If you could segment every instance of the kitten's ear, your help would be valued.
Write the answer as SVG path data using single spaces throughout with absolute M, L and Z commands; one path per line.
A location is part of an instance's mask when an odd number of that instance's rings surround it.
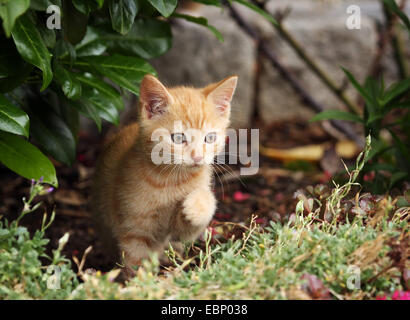
M 141 83 L 140 90 L 140 99 L 141 113 L 149 119 L 156 116 L 163 114 L 166 110 L 169 105 L 173 103 L 173 98 L 162 83 L 152 75 L 145 75 Z
M 211 85 L 205 88 L 204 92 L 208 100 L 215 104 L 219 111 L 223 113 L 230 108 L 230 104 L 234 94 L 236 88 L 238 77 L 236 76 L 232 76 L 223 80 L 216 84 Z

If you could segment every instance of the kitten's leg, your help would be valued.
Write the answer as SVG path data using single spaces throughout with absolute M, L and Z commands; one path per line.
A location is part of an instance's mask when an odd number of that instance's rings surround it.
M 119 246 L 124 258 L 125 272 L 128 277 L 132 277 L 135 273 L 133 267 L 140 266 L 143 259 L 149 259 L 150 253 L 157 252 L 160 258 L 163 253 L 164 247 L 164 243 L 160 243 L 147 236 L 142 236 L 135 234 L 128 234 L 120 239 Z
M 184 241 L 196 239 L 205 229 L 207 227 L 211 220 L 216 208 L 216 200 L 213 193 L 209 189 L 202 188 L 196 189 L 190 193 L 182 203 L 182 210 L 176 214 L 176 219 L 175 223 L 176 227 L 173 231 L 173 237 Z

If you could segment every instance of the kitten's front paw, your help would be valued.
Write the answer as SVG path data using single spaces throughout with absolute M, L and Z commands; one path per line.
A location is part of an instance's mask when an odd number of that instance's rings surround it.
M 216 200 L 213 194 L 210 190 L 204 189 L 197 189 L 189 194 L 183 203 L 183 213 L 185 217 L 192 225 L 200 227 L 204 227 L 208 225 L 211 220 L 216 208 Z

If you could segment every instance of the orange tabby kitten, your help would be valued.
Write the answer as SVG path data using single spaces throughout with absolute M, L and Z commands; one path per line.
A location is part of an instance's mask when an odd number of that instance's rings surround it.
M 107 143 L 97 165 L 92 203 L 95 218 L 105 228 L 104 233 L 112 235 L 122 253 L 127 270 L 131 273 L 131 267 L 137 265 L 152 252 L 162 254 L 170 241 L 183 241 L 195 239 L 203 232 L 211 220 L 216 208 L 216 200 L 211 190 L 212 174 L 210 164 L 216 155 L 223 150 L 225 142 L 225 131 L 229 124 L 230 105 L 237 83 L 237 76 L 229 77 L 220 82 L 200 89 L 185 87 L 167 88 L 151 75 L 146 75 L 141 83 L 139 107 L 141 112 L 138 122 L 123 129 Z M 158 133 L 163 139 L 157 139 Z

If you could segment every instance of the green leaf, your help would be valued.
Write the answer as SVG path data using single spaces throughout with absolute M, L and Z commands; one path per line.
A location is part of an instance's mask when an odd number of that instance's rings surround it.
M 383 118 L 384 118 L 385 115 L 378 112 L 374 112 L 370 114 L 366 122 L 366 125 L 369 125 L 374 122 Z
M 94 88 L 88 87 L 84 87 L 84 98 L 93 104 L 96 108 L 98 113 L 101 118 L 106 120 L 117 125 L 119 124 L 119 114 L 117 109 L 114 104 L 109 97 L 106 96 L 102 93 Z
M 56 35 L 54 30 L 50 29 L 45 25 L 47 24 L 39 23 L 38 26 L 38 30 L 40 33 L 46 46 L 46 47 L 50 48 L 54 48 L 54 47 L 56 43 Z
M 4 3 L 0 3 L 0 17 L 3 21 L 3 27 L 5 31 L 6 36 L 9 37 L 14 26 L 16 19 L 20 16 L 26 12 L 30 4 L 30 0 L 14 0 Z
M 72 73 L 56 62 L 54 65 L 54 74 L 57 81 L 61 86 L 62 90 L 68 99 L 76 99 L 80 97 L 81 95 L 81 84 L 76 78 L 75 74 Z
M 70 165 L 74 162 L 76 153 L 76 143 L 75 138 L 66 123 L 55 113 L 51 107 L 47 107 L 36 105 L 29 113 L 32 125 L 31 128 L 31 134 L 40 145 L 42 150 L 49 154 L 55 159 L 67 165 Z
M 366 107 L 368 111 L 370 116 L 374 113 L 376 112 L 380 112 L 381 110 L 381 98 L 383 93 L 381 88 L 374 78 L 370 77 L 369 76 L 366 80 L 364 87 L 365 91 L 366 91 L 370 98 L 369 100 L 366 100 Z
M 88 16 L 75 8 L 74 1 L 63 1 L 63 7 L 62 12 L 64 13 L 62 17 L 62 23 L 63 27 L 64 39 L 74 45 L 78 43 L 83 39 L 85 35 L 87 30 Z
M 222 8 L 222 5 L 220 1 L 218 0 L 192 0 L 195 2 L 202 3 L 202 4 L 215 6 L 217 7 Z
M 27 114 L 22 110 L 14 105 L 2 95 L 0 95 L 0 130 L 20 135 L 27 137 L 29 136 L 29 118 Z
M 376 171 L 384 171 L 393 172 L 397 170 L 396 167 L 390 164 L 386 163 L 373 163 L 364 168 L 365 172 Z
M 393 188 L 397 183 L 401 181 L 408 176 L 408 172 L 402 171 L 398 171 L 400 172 L 393 173 L 390 179 L 389 189 Z
M 89 101 L 81 98 L 74 101 L 70 101 L 69 105 L 77 110 L 83 115 L 93 120 L 96 124 L 99 131 L 101 131 L 101 120 L 98 111 L 94 105 Z
M 98 4 L 99 8 L 103 8 L 102 7 L 104 3 L 104 0 L 93 0 Z
M 146 59 L 151 59 L 159 56 L 170 50 L 172 43 L 172 35 L 169 23 L 153 19 L 136 19 L 130 31 L 124 36 L 122 36 L 117 33 L 114 34 L 100 30 L 101 38 L 108 47 L 110 52 L 115 53 L 119 53 L 125 55 L 136 55 Z
M 387 129 L 393 138 L 395 142 L 397 148 L 406 160 L 408 165 L 409 163 L 410 165 L 410 147 L 405 144 L 397 135 L 397 134 L 390 129 Z
M 98 33 L 94 28 L 89 26 L 88 28 L 87 26 L 87 31 L 82 41 L 75 46 L 76 54 L 78 57 L 87 56 L 95 56 L 103 54 L 106 51 L 107 47 L 104 43 L 100 38 Z
M 122 99 L 121 94 L 113 87 L 102 80 L 97 78 L 90 75 L 84 76 L 86 75 L 77 75 L 77 79 L 84 84 L 98 91 L 106 99 L 110 101 L 110 103 L 114 105 L 115 109 L 120 110 L 124 110 L 124 103 Z M 88 95 L 84 94 L 84 98 Z
M 354 77 L 347 69 L 343 68 L 342 69 L 346 75 L 349 80 L 356 89 L 364 99 L 366 102 L 372 104 L 372 100 L 371 97 L 365 89 L 365 88 L 362 87 Z
M 91 12 L 101 8 L 103 3 L 103 2 L 96 0 L 72 0 L 72 3 L 77 10 L 85 15 L 87 15 Z
M 176 13 L 175 12 L 172 16 L 177 18 L 181 18 L 186 20 L 206 27 L 212 32 L 213 32 L 217 39 L 221 42 L 225 41 L 224 40 L 222 34 L 214 27 L 208 24 L 208 20 L 206 18 L 202 17 L 196 17 L 184 14 Z
M 252 3 L 247 1 L 248 0 L 233 0 L 249 8 L 259 14 L 270 22 L 275 25 L 278 25 L 277 21 L 268 13 L 262 9 Z
M 0 162 L 13 171 L 25 178 L 38 180 L 43 177 L 43 181 L 57 187 L 58 185 L 55 168 L 49 159 L 38 149 L 23 138 L 16 135 L 4 132 L 0 132 Z
M 167 17 L 168 17 L 173 13 L 176 8 L 178 0 L 148 0 L 150 4 L 154 7 L 160 12 L 162 16 Z
M 52 80 L 53 76 L 51 66 L 51 55 L 46 47 L 40 34 L 34 25 L 27 16 L 23 16 L 18 19 L 12 32 L 12 36 L 17 49 L 23 59 L 37 67 L 43 71 L 43 84 L 41 90 L 45 90 Z
M 407 78 L 395 83 L 388 89 L 387 90 L 384 95 L 382 101 L 383 106 L 387 105 L 389 103 L 400 96 L 404 93 L 409 92 L 410 88 L 410 78 Z
M 60 7 L 61 9 L 61 1 L 59 0 L 31 0 L 30 3 L 30 8 L 39 11 L 46 11 L 47 8 L 51 5 L 56 5 Z
M 109 5 L 109 10 L 111 18 L 112 26 L 113 29 L 123 35 L 127 34 L 131 28 L 134 22 L 134 20 L 138 11 L 139 6 L 137 0 L 110 0 Z
M 326 110 L 319 113 L 313 117 L 310 121 L 311 122 L 334 119 L 339 120 L 351 121 L 354 122 L 363 123 L 363 120 L 358 116 L 352 113 L 347 112 L 339 110 Z
M 366 162 L 374 158 L 376 158 L 380 155 L 391 149 L 392 149 L 392 147 L 387 145 L 384 141 L 374 138 L 372 138 L 371 144 L 371 148 L 366 159 Z
M 397 14 L 406 26 L 409 31 L 410 31 L 410 20 L 405 13 L 401 10 L 400 9 L 395 1 L 396 0 L 383 0 L 383 1 L 390 10 Z
M 136 57 L 132 57 L 117 55 L 111 56 L 101 56 L 85 58 L 81 60 L 90 64 L 103 75 L 107 77 L 121 87 L 128 90 L 137 95 L 139 94 L 139 84 L 146 73 L 156 74 L 154 68 L 144 60 Z

